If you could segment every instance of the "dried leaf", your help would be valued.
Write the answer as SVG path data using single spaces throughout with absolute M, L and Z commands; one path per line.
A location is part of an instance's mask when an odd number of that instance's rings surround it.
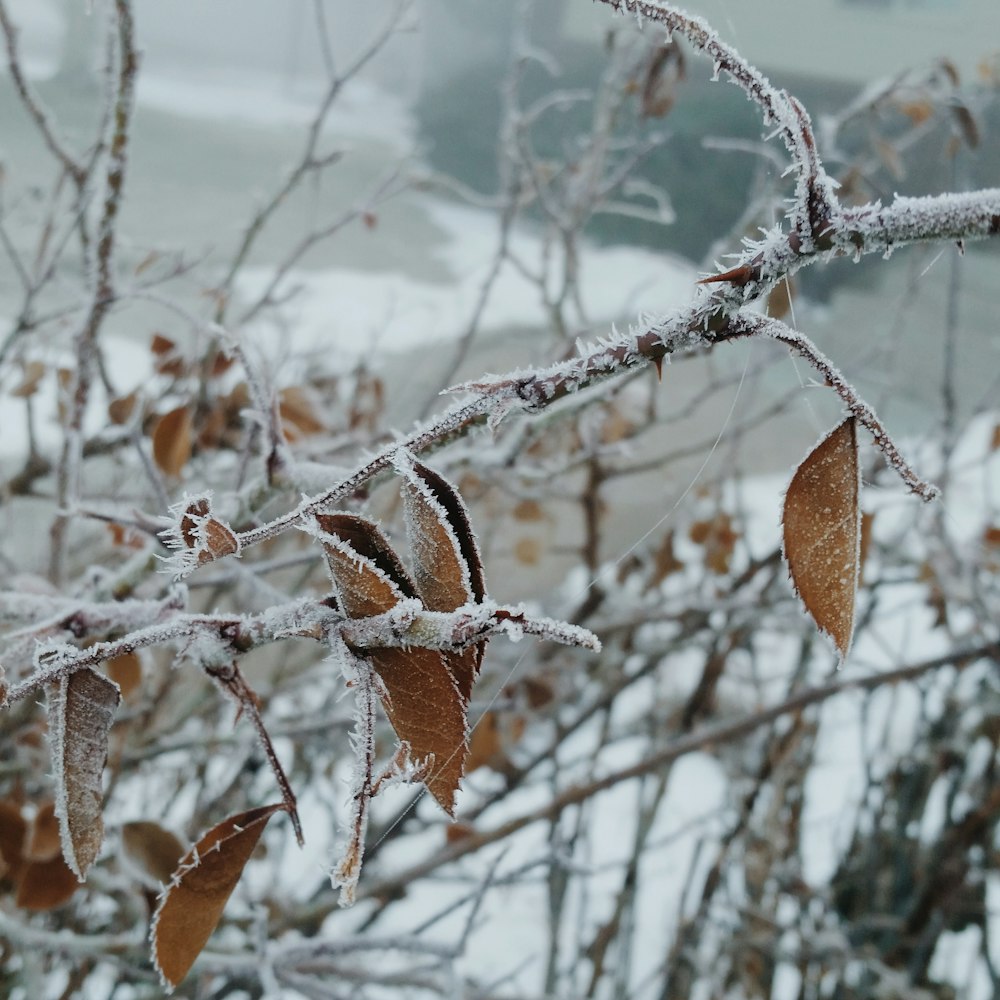
M 653 571 L 650 585 L 658 586 L 666 577 L 684 569 L 685 564 L 676 557 L 674 546 L 674 531 L 668 531 L 662 541 L 653 554 Z
M 23 849 L 28 824 L 24 819 L 19 805 L 10 799 L 0 800 L 0 878 L 17 882 L 24 866 Z
M 216 378 L 220 376 L 230 369 L 235 362 L 235 356 L 229 354 L 222 350 L 218 350 L 213 357 L 209 373 L 211 377 Z
M 643 117 L 664 117 L 669 113 L 675 102 L 677 84 L 685 78 L 685 63 L 682 49 L 676 42 L 667 42 L 655 51 L 647 68 L 642 88 L 641 109 Z
M 122 697 L 128 700 L 133 693 L 140 688 L 142 677 L 142 668 L 139 654 L 133 651 L 106 661 L 105 668 L 108 677 L 119 686 Z
M 540 522 L 545 520 L 545 513 L 543 507 L 537 500 L 531 499 L 525 499 L 518 502 L 513 510 L 512 515 L 515 520 L 522 522 Z
M 387 696 L 382 699 L 386 714 L 399 739 L 408 745 L 411 762 L 426 768 L 423 783 L 449 816 L 454 816 L 456 794 L 464 772 L 468 746 L 467 701 L 459 690 L 445 654 L 438 651 L 418 647 L 407 650 L 391 649 L 373 651 L 368 658 L 385 687 Z
M 316 415 L 307 393 L 302 387 L 292 386 L 281 390 L 278 397 L 279 413 L 284 427 L 286 439 L 294 440 L 300 437 L 321 433 L 328 428 Z
M 728 513 L 721 511 L 711 519 L 696 521 L 690 526 L 689 535 L 692 541 L 705 547 L 705 566 L 717 575 L 723 575 L 729 572 L 732 557 L 739 534 L 732 526 L 732 518 Z
M 473 836 L 476 832 L 475 828 L 472 824 L 461 822 L 456 822 L 448 825 L 445 831 L 445 839 L 448 844 L 454 844 Z
M 178 869 L 185 851 L 183 844 L 176 836 L 156 822 L 148 821 L 135 821 L 124 824 L 122 828 L 122 842 L 125 853 L 128 857 L 148 879 L 150 884 L 169 885 L 174 872 Z
M 934 107 L 932 103 L 925 99 L 901 102 L 898 106 L 900 112 L 907 116 L 914 125 L 919 125 L 931 118 L 934 112 Z
M 451 611 L 469 602 L 481 603 L 486 595 L 484 572 L 478 546 L 464 502 L 454 487 L 436 472 L 413 460 L 404 460 L 398 464 L 403 477 L 402 492 L 407 533 L 412 555 L 416 587 L 423 603 L 430 611 Z M 473 684 L 482 664 L 486 643 L 480 642 L 460 652 L 446 655 L 445 659 L 465 703 L 470 700 Z
M 403 565 L 377 525 L 359 516 L 348 514 L 319 514 L 316 519 L 319 528 L 331 538 L 323 544 L 330 574 L 338 590 L 343 611 L 349 618 L 360 618 L 385 613 L 405 597 L 416 597 L 416 589 Z
M 209 830 L 182 859 L 154 915 L 151 936 L 154 963 L 164 982 L 173 988 L 185 977 L 221 918 L 224 908 L 253 852 L 268 821 L 276 812 L 285 810 L 282 803 L 254 809 L 231 817 Z
M 38 807 L 34 817 L 29 825 L 24 844 L 23 856 L 26 861 L 35 862 L 49 861 L 61 854 L 60 824 L 55 814 L 55 803 L 50 801 Z
M 138 390 L 134 390 L 129 395 L 111 400 L 108 405 L 108 415 L 112 423 L 119 426 L 128 423 L 134 411 L 139 398 Z
M 49 694 L 49 736 L 56 793 L 56 814 L 59 820 L 64 859 L 81 882 L 98 854 L 103 837 L 102 802 L 102 775 L 108 752 L 108 736 L 120 698 L 119 690 L 114 683 L 92 669 L 88 668 L 64 675 Z
M 34 395 L 47 370 L 46 365 L 41 361 L 35 360 L 24 362 L 22 380 L 10 393 L 11 397 L 24 398 Z
M 150 347 L 154 357 L 154 367 L 157 373 L 174 377 L 178 377 L 184 374 L 186 365 L 175 342 L 159 333 L 155 333 L 152 338 Z
M 842 660 L 847 658 L 853 631 L 855 600 L 858 583 L 860 530 L 858 451 L 854 418 L 848 418 L 816 446 L 796 470 L 785 496 L 783 520 L 784 554 L 795 589 L 818 626 L 833 639 Z
M 197 563 L 200 565 L 240 551 L 240 542 L 232 528 L 223 522 L 211 515 L 210 499 L 208 495 L 191 500 L 180 519 L 179 528 L 180 539 L 187 548 L 197 550 Z
M 160 417 L 152 433 L 153 457 L 158 467 L 168 476 L 179 476 L 184 467 L 190 458 L 192 450 L 192 430 L 193 420 L 191 411 L 186 405 L 174 409 Z
M 456 489 L 440 475 L 420 463 L 410 461 L 399 463 L 404 477 L 402 490 L 408 538 L 413 559 L 415 582 L 424 605 L 431 611 L 451 611 L 470 601 L 481 602 L 485 597 L 485 581 L 481 557 L 466 507 Z
M 963 104 L 954 102 L 949 105 L 952 114 L 957 123 L 960 132 L 967 145 L 972 148 L 976 148 L 980 142 L 980 130 L 970 110 Z
M 426 768 L 425 784 L 449 815 L 453 814 L 455 795 L 462 775 L 467 749 L 467 700 L 457 686 L 449 656 L 441 652 L 424 648 L 392 649 L 368 651 L 368 658 L 383 684 L 383 707 L 399 740 L 408 745 L 411 761 Z M 323 539 L 328 566 L 346 616 L 358 618 L 385 613 L 405 597 L 416 597 L 416 587 L 376 524 L 351 514 L 317 515 L 317 523 L 330 540 Z
M 58 856 L 48 861 L 27 863 L 20 876 L 15 901 L 19 908 L 35 911 L 47 911 L 62 905 L 70 899 L 80 886 L 80 881 L 77 876 L 69 867 L 62 856 Z
M 542 545 L 538 539 L 526 537 L 522 537 L 516 541 L 513 547 L 513 553 L 517 562 L 526 566 L 532 566 L 536 565 L 540 562 Z

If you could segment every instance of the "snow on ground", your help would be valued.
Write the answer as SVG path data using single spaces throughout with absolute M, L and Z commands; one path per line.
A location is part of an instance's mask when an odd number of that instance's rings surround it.
M 427 345 L 455 341 L 466 331 L 496 251 L 497 225 L 495 214 L 427 196 L 419 201 L 431 222 L 446 236 L 443 247 L 435 254 L 451 275 L 451 282 L 423 282 L 403 273 L 382 273 L 345 269 L 292 272 L 281 287 L 296 289 L 296 297 L 286 306 L 282 338 L 276 338 L 271 324 L 261 324 L 248 334 L 276 361 L 320 355 L 335 368 L 349 368 L 374 351 L 391 354 Z M 647 311 L 662 311 L 665 303 L 678 306 L 691 296 L 697 275 L 693 266 L 676 258 L 633 247 L 584 244 L 579 261 L 581 296 L 587 317 L 598 330 Z M 479 326 L 479 338 L 488 338 L 512 329 L 545 329 L 549 318 L 538 287 L 512 266 L 506 263 L 492 289 Z M 540 267 L 544 251 L 542 238 L 525 225 L 513 231 L 510 250 L 530 266 Z M 237 294 L 253 302 L 271 281 L 271 268 L 247 268 L 238 279 Z

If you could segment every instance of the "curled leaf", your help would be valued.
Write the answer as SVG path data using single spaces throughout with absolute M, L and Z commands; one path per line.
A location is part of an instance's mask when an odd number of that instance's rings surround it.
M 173 526 L 161 535 L 168 546 L 174 549 L 188 551 L 182 562 L 183 569 L 188 570 L 193 568 L 240 551 L 240 540 L 230 526 L 213 515 L 211 508 L 211 495 L 204 495 L 196 498 L 188 498 L 171 508 L 171 512 L 180 519 Z
M 351 618 L 360 618 L 385 613 L 405 597 L 416 597 L 416 589 L 400 560 L 376 524 L 359 516 L 348 514 L 321 514 L 316 517 L 317 524 L 326 537 L 321 539 L 331 577 L 338 590 L 344 613 Z
M 173 988 L 185 977 L 220 920 L 225 907 L 270 818 L 285 807 L 281 803 L 254 809 L 230 817 L 207 832 L 181 860 L 171 883 L 160 899 L 151 930 L 153 960 L 164 982 Z
M 842 661 L 846 658 L 853 633 L 855 600 L 858 583 L 860 534 L 859 471 L 855 421 L 853 417 L 845 420 L 814 448 L 796 470 L 785 496 L 783 519 L 783 538 L 784 554 L 795 589 L 818 627 L 833 639 Z
M 108 736 L 121 696 L 116 684 L 90 667 L 64 675 L 49 695 L 49 733 L 55 789 L 55 813 L 58 818 L 64 858 L 69 869 L 82 881 L 98 853 L 103 837 L 102 802 L 102 776 L 108 752 Z
M 481 603 L 486 595 L 484 572 L 478 546 L 464 502 L 454 487 L 436 472 L 406 456 L 396 463 L 403 477 L 402 495 L 416 587 L 422 602 L 430 611 L 451 611 L 469 602 Z M 486 644 L 482 642 L 460 652 L 446 654 L 444 658 L 466 705 L 470 699 L 473 684 L 481 666 Z
M 417 590 L 425 606 L 431 611 L 450 611 L 470 601 L 482 602 L 485 597 L 485 581 L 481 557 L 466 507 L 456 489 L 440 475 L 420 463 L 404 459 L 397 464 L 405 477 L 402 490 L 408 537 L 412 555 Z

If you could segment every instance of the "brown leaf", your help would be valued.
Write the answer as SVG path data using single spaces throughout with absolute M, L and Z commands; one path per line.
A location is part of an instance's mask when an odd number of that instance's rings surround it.
M 427 768 L 423 783 L 449 816 L 454 816 L 456 794 L 464 771 L 468 747 L 467 701 L 459 690 L 445 653 L 421 647 L 415 647 L 408 650 L 393 649 L 377 650 L 370 653 L 369 659 L 384 685 L 387 696 L 382 699 L 386 714 L 399 739 L 409 745 L 410 760 Z
M 682 48 L 676 43 L 671 41 L 659 47 L 654 53 L 646 70 L 642 88 L 641 109 L 643 117 L 664 117 L 669 113 L 675 102 L 677 84 L 685 78 L 685 63 Z
M 108 415 L 112 423 L 119 426 L 128 423 L 134 411 L 139 398 L 138 390 L 134 390 L 129 395 L 111 400 L 108 405 Z
M 276 812 L 285 810 L 282 803 L 254 809 L 231 817 L 209 830 L 182 859 L 167 890 L 163 895 L 153 919 L 152 944 L 154 962 L 164 982 L 173 988 L 185 977 L 221 918 L 224 908 L 253 852 L 268 821 Z
M 122 842 L 125 853 L 145 875 L 149 877 L 150 883 L 169 884 L 173 874 L 178 868 L 184 853 L 184 846 L 175 835 L 154 821 L 135 821 L 124 824 L 122 828 Z
M 412 762 L 427 767 L 424 783 L 449 815 L 453 814 L 455 795 L 462 775 L 467 749 L 467 700 L 460 691 L 452 672 L 455 666 L 447 654 L 420 647 L 407 650 L 389 649 L 368 651 L 367 656 L 383 684 L 382 703 L 389 721 L 400 740 L 408 745 Z M 385 613 L 405 597 L 416 597 L 415 586 L 391 546 L 375 524 L 352 514 L 318 514 L 316 522 L 329 539 L 322 539 L 330 573 L 337 590 L 344 613 L 352 619 Z
M 28 824 L 24 819 L 19 805 L 10 799 L 0 800 L 0 878 L 17 882 L 24 866 L 23 849 Z
M 20 908 L 35 911 L 47 911 L 62 905 L 69 900 L 80 886 L 80 881 L 61 856 L 57 856 L 48 861 L 27 863 L 23 869 L 18 885 L 15 903 Z
M 732 526 L 732 518 L 728 513 L 721 511 L 711 519 L 694 522 L 689 529 L 689 535 L 692 541 L 705 547 L 705 566 L 717 575 L 723 575 L 729 572 L 732 557 L 739 534 Z
M 108 752 L 108 736 L 120 698 L 119 690 L 114 683 L 89 667 L 63 676 L 49 693 L 49 736 L 56 796 L 56 814 L 59 820 L 65 862 L 81 881 L 98 854 L 103 836 L 102 803 L 102 775 Z
M 929 100 L 923 99 L 918 100 L 908 101 L 901 102 L 898 106 L 900 112 L 907 116 L 914 125 L 919 125 L 931 118 L 934 112 L 934 106 Z
M 957 123 L 960 132 L 967 145 L 972 148 L 978 147 L 980 140 L 980 130 L 970 110 L 963 104 L 954 102 L 949 105 L 952 114 Z
M 279 413 L 284 427 L 286 439 L 294 440 L 300 437 L 321 433 L 327 429 L 325 424 L 317 417 L 307 392 L 302 387 L 292 386 L 281 390 L 278 397 Z
M 870 512 L 864 512 L 861 517 L 859 548 L 859 577 L 863 575 L 865 566 L 871 546 L 874 514 Z
M 188 549 L 197 549 L 199 566 L 239 551 L 240 542 L 232 528 L 212 515 L 208 496 L 191 499 L 180 520 L 179 527 L 180 538 Z
M 516 541 L 513 547 L 513 553 L 516 561 L 525 566 L 533 566 L 538 564 L 541 558 L 542 544 L 537 538 L 522 537 Z
M 362 618 L 387 612 L 402 599 L 416 596 L 415 586 L 398 557 L 376 524 L 359 516 L 348 514 L 320 514 L 315 518 L 320 529 L 330 537 L 329 541 L 324 540 L 324 549 L 330 574 L 338 590 L 343 611 L 349 618 Z
M 402 489 L 408 538 L 412 553 L 417 590 L 425 606 L 431 611 L 451 611 L 470 601 L 481 602 L 485 597 L 485 581 L 481 557 L 465 504 L 455 488 L 436 472 L 416 461 L 403 466 L 404 479 Z
M 169 476 L 179 476 L 184 467 L 190 458 L 192 450 L 192 430 L 193 420 L 191 410 L 185 405 L 170 411 L 159 418 L 152 433 L 153 457 L 158 467 Z
M 657 587 L 666 577 L 684 569 L 685 564 L 676 557 L 674 545 L 674 532 L 671 530 L 666 533 L 662 541 L 653 554 L 653 571 L 650 584 Z
M 108 677 L 117 684 L 121 692 L 122 697 L 128 700 L 133 693 L 140 688 L 142 677 L 142 669 L 139 654 L 135 651 L 107 660 L 104 667 Z
M 32 360 L 23 364 L 23 373 L 21 382 L 9 392 L 12 397 L 25 398 L 34 394 L 47 370 L 46 365 L 38 360 Z
M 157 373 L 174 377 L 178 377 L 184 374 L 186 366 L 175 342 L 159 333 L 155 333 L 152 338 L 150 347 L 154 357 L 154 367 Z
M 478 546 L 464 502 L 454 487 L 436 472 L 417 462 L 400 463 L 403 479 L 402 492 L 407 533 L 412 555 L 416 587 L 423 603 L 430 611 L 451 611 L 469 602 L 482 603 L 486 594 L 484 571 Z M 482 642 L 457 653 L 445 657 L 465 704 L 470 700 L 472 687 L 482 663 L 486 644 Z
M 522 522 L 540 522 L 545 520 L 546 516 L 542 505 L 536 499 L 525 499 L 518 502 L 512 511 L 512 515 L 515 520 Z
M 216 378 L 220 376 L 230 369 L 235 362 L 235 356 L 228 354 L 223 350 L 219 350 L 213 355 L 211 363 L 209 373 L 211 377 Z
M 785 496 L 783 520 L 784 554 L 795 589 L 818 626 L 833 639 L 842 660 L 846 659 L 853 632 L 855 600 L 858 583 L 860 526 L 858 450 L 854 417 L 845 420 L 811 451 L 795 472 Z
M 207 497 L 200 497 L 189 503 L 180 522 L 181 537 L 188 548 L 193 548 L 198 542 L 198 528 L 202 522 L 209 514 L 209 501 Z
M 48 861 L 61 854 L 61 846 L 59 822 L 55 814 L 55 803 L 50 801 L 38 807 L 33 819 L 29 825 L 23 853 L 24 859 L 31 862 Z

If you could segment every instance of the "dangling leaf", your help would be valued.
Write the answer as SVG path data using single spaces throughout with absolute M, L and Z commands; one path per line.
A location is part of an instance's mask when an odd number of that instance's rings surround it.
M 23 850 L 27 829 L 27 824 L 17 803 L 9 799 L 0 800 L 0 879 L 9 880 L 15 883 L 19 880 L 24 865 Z
M 113 658 L 105 662 L 105 670 L 108 677 L 117 684 L 123 698 L 128 700 L 133 693 L 139 689 L 142 681 L 142 667 L 139 655 L 135 650 Z
M 183 858 L 154 915 L 151 936 L 154 963 L 164 982 L 173 988 L 185 977 L 221 918 L 224 908 L 253 852 L 268 821 L 276 812 L 285 810 L 282 803 L 254 809 L 231 817 L 209 830 Z
M 38 807 L 34 817 L 29 825 L 27 835 L 24 842 L 23 856 L 25 860 L 32 862 L 45 862 L 61 855 L 61 841 L 59 821 L 55 814 L 55 803 L 50 801 Z
M 408 745 L 411 761 L 425 769 L 424 782 L 444 810 L 452 815 L 467 752 L 467 699 L 459 689 L 445 653 L 420 647 L 406 650 L 393 648 L 366 651 L 366 656 L 382 682 L 382 702 L 390 722 L 400 741 Z M 375 523 L 351 514 L 330 514 L 317 516 L 328 566 L 345 614 L 354 619 L 385 613 L 405 598 L 416 597 L 416 589 L 397 556 Z
M 152 434 L 153 456 L 157 465 L 166 475 L 178 477 L 192 454 L 192 443 L 193 418 L 190 408 L 182 406 L 168 412 L 159 419 Z
M 858 583 L 860 524 L 858 451 L 854 418 L 848 418 L 817 445 L 796 470 L 785 496 L 783 520 L 784 554 L 795 589 L 818 626 L 832 638 L 843 662 L 847 655 L 853 634 L 855 599 Z
M 54 909 L 66 903 L 79 888 L 81 883 L 76 873 L 72 871 L 61 855 L 46 861 L 27 862 L 22 869 L 17 887 L 15 902 L 19 908 L 40 912 Z
M 468 748 L 467 702 L 459 691 L 445 655 L 439 651 L 416 647 L 408 650 L 388 649 L 373 651 L 369 657 L 385 688 L 387 697 L 383 698 L 383 705 L 392 727 L 401 741 L 408 745 L 411 761 L 425 768 L 424 784 L 449 816 L 454 816 L 456 794 L 464 771 Z
M 55 811 L 59 821 L 63 853 L 67 865 L 82 883 L 90 866 L 96 858 L 103 838 L 102 801 L 102 775 L 108 752 L 108 736 L 120 698 L 119 688 L 112 681 L 89 667 L 63 676 L 49 695 L 49 736 L 56 793 Z
M 412 460 L 403 460 L 397 465 L 404 477 L 402 490 L 404 510 L 417 590 L 425 606 L 432 611 L 451 611 L 469 602 L 481 603 L 485 598 L 486 590 L 482 561 L 466 507 L 456 489 L 434 471 Z M 486 643 L 481 642 L 459 652 L 446 654 L 445 659 L 465 703 L 469 703 L 473 684 L 482 664 Z
M 184 846 L 175 835 L 154 821 L 135 821 L 124 824 L 121 831 L 122 843 L 125 853 L 141 872 L 145 880 L 154 885 L 167 885 L 180 864 L 184 854 Z

